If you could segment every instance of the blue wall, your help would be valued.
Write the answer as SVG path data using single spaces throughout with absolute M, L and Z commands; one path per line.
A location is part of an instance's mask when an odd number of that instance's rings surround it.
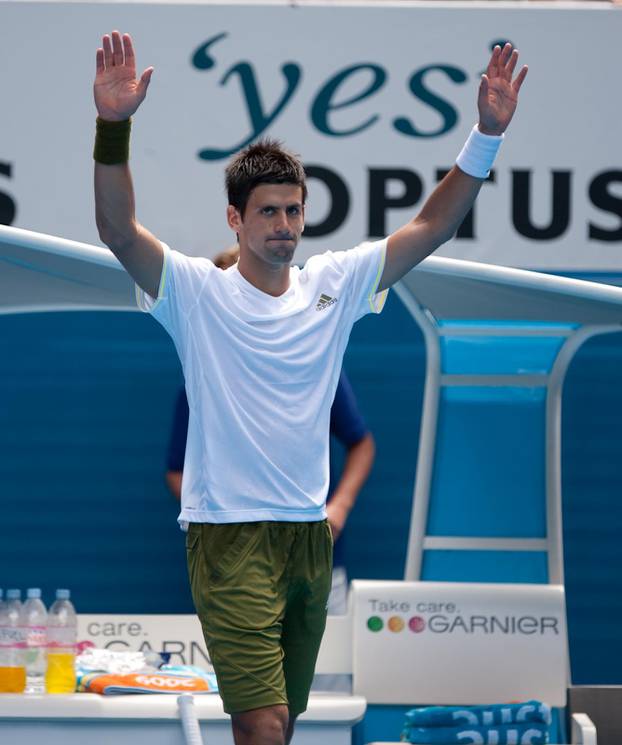
M 42 586 L 45 600 L 51 603 L 54 587 L 67 586 L 73 590 L 77 609 L 83 612 L 191 612 L 192 604 L 185 579 L 183 537 L 176 525 L 177 506 L 162 482 L 165 442 L 180 372 L 172 344 L 162 330 L 150 319 L 138 313 L 61 313 L 57 314 L 0 317 L 0 463 L 3 520 L 0 526 L 0 587 Z

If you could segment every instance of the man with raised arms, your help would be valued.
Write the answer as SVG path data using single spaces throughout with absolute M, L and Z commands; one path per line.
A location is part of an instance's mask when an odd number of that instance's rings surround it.
M 173 337 L 183 367 L 190 414 L 179 523 L 187 530 L 188 567 L 193 597 L 226 710 L 231 714 L 235 745 L 283 745 L 290 742 L 296 717 L 305 710 L 324 625 L 331 572 L 331 533 L 326 521 L 325 501 L 328 485 L 329 413 L 351 327 L 367 312 L 381 312 L 388 288 L 454 234 L 474 202 L 516 108 L 518 94 L 527 72 L 526 66 L 513 78 L 519 54 L 508 44 L 495 48 L 478 90 L 479 119 L 454 165 L 415 218 L 384 240 L 364 243 L 350 250 L 313 256 L 302 269 L 290 265 L 304 226 L 306 191 L 304 170 L 299 159 L 274 141 L 264 140 L 237 154 L 226 168 L 227 222 L 239 239 L 240 262 L 223 272 L 206 259 L 188 257 L 164 245 L 136 220 L 128 159 L 130 119 L 145 97 L 154 68 L 147 68 L 138 80 L 131 36 L 114 31 L 97 51 L 94 93 L 98 116 L 94 156 L 96 216 L 99 233 L 135 281 L 140 308 L 151 313 Z

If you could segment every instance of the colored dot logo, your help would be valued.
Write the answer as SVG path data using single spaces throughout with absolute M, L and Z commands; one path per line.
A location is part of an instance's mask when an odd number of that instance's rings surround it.
M 425 628 L 425 620 L 421 617 L 415 616 L 411 617 L 408 624 L 411 631 L 415 633 L 421 633 Z
M 373 632 L 377 632 L 381 631 L 384 625 L 382 619 L 378 616 L 373 616 L 368 618 L 367 625 L 368 629 Z
M 400 632 L 404 629 L 405 625 L 404 620 L 399 616 L 392 616 L 388 621 L 387 625 L 390 631 L 396 633 Z

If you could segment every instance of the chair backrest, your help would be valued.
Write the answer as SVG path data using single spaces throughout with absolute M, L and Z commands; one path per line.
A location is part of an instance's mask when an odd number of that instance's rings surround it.
M 356 694 L 362 695 L 372 704 L 485 704 L 537 699 L 554 706 L 565 706 L 568 681 L 568 654 L 563 585 L 482 584 L 419 582 L 354 581 L 350 598 L 353 632 L 353 687 Z

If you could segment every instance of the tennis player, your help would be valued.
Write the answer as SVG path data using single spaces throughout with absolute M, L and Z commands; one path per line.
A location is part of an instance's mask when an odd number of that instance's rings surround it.
M 182 363 L 190 413 L 179 522 L 187 531 L 188 568 L 193 596 L 226 710 L 231 714 L 235 745 L 284 745 L 291 740 L 296 717 L 305 710 L 325 621 L 331 578 L 332 541 L 325 506 L 329 477 L 329 414 L 352 325 L 365 314 L 381 312 L 388 288 L 455 233 L 486 179 L 514 110 L 527 67 L 514 74 L 519 54 L 508 44 L 495 48 L 478 90 L 479 119 L 449 174 L 441 181 L 415 218 L 384 240 L 364 243 L 350 250 L 313 256 L 301 270 L 291 263 L 304 228 L 306 190 L 304 169 L 299 159 L 275 141 L 263 140 L 234 156 L 225 173 L 228 201 L 226 218 L 240 245 L 240 262 L 222 272 L 208 259 L 189 257 L 165 245 L 137 221 L 129 164 L 130 119 L 146 96 L 153 69 L 148 67 L 138 79 L 131 36 L 113 30 L 97 51 L 94 96 L 98 114 L 94 154 L 96 218 L 100 235 L 136 282 L 139 306 L 154 316 L 172 336 Z

